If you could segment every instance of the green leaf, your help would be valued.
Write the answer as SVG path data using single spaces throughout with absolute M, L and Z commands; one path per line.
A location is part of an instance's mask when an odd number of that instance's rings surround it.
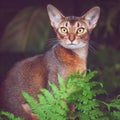
M 110 102 L 106 102 L 98 100 L 95 98 L 96 96 L 97 95 L 105 93 L 105 91 L 101 83 L 96 81 L 90 81 L 94 76 L 96 74 L 96 70 L 95 72 L 93 71 L 94 72 L 89 72 L 86 76 L 78 73 L 73 74 L 68 77 L 66 81 L 61 78 L 62 77 L 58 75 L 58 81 L 59 85 L 58 88 L 55 84 L 51 83 L 48 83 L 51 90 L 51 91 L 46 90 L 48 89 L 41 89 L 42 94 L 39 94 L 38 96 L 39 102 L 38 102 L 33 98 L 27 94 L 25 92 L 25 98 L 28 99 L 30 99 L 26 101 L 31 105 L 33 111 L 40 119 L 45 120 L 72 120 L 78 118 L 81 120 L 109 120 L 109 118 L 112 118 L 112 120 L 117 120 L 118 116 L 119 118 L 120 106 L 120 100 L 119 96 L 115 99 Z M 103 111 L 102 112 L 101 105 L 102 104 L 103 104 L 107 106 L 107 110 Z M 75 107 L 71 108 L 70 108 L 69 104 L 70 105 L 71 104 Z M 115 110 L 114 109 L 111 113 L 111 108 L 114 108 Z
M 58 74 L 58 79 L 59 87 L 61 91 L 65 91 L 66 90 L 65 83 L 61 76 L 59 75 Z
M 0 114 L 1 115 L 6 117 L 10 120 L 25 120 L 19 117 L 15 117 L 14 114 L 7 112 L 1 111 Z M 1 117 L 0 115 L 0 120 L 3 120 Z
M 90 72 L 86 75 L 84 79 L 86 80 L 84 81 L 88 81 L 92 79 L 97 73 L 97 71 L 94 71 Z

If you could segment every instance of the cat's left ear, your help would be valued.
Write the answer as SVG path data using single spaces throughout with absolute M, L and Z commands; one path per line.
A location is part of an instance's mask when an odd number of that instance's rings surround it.
M 59 24 L 62 20 L 64 16 L 62 14 L 57 8 L 50 4 L 48 4 L 47 7 L 48 14 L 50 19 L 51 23 L 52 26 L 57 28 Z
M 97 7 L 94 7 L 91 9 L 86 13 L 82 16 L 82 17 L 88 25 L 89 27 L 89 29 L 91 29 L 95 28 L 96 25 L 100 15 L 100 7 L 96 6 Z

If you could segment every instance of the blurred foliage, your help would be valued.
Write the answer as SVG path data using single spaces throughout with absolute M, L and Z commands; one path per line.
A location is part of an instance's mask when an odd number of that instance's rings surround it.
M 26 7 L 26 8 L 20 11 L 12 21 L 8 24 L 2 37 L 0 41 L 0 52 L 38 52 L 44 50 L 47 42 L 48 40 L 50 28 L 49 24 L 50 22 L 48 18 L 47 11 L 43 9 L 45 8 Z M 90 8 L 96 5 L 100 6 L 101 10 L 101 15 L 97 26 L 93 34 L 93 39 L 103 44 L 104 43 L 118 49 L 120 46 L 120 38 L 119 40 L 120 26 L 119 22 L 120 20 L 120 0 L 105 0 L 107 1 L 99 0 L 92 0 L 94 1 L 86 0 L 81 2 L 80 0 L 76 0 L 72 5 L 74 8 L 73 10 L 75 14 L 80 16 L 80 11 L 83 11 L 83 13 L 86 11 Z M 58 3 L 59 5 L 59 1 L 56 1 L 56 5 Z M 4 15 L 0 14 L 1 17 Z M 66 11 L 68 10 L 70 9 L 66 9 Z M 63 4 L 63 2 L 60 3 Z M 47 5 L 47 0 L 46 3 Z
M 89 60 L 88 67 L 99 71 L 98 80 L 101 80 L 108 91 L 110 92 L 120 87 L 120 55 L 119 51 L 115 50 L 116 49 L 120 50 L 120 36 L 119 38 L 120 30 L 120 0 L 89 0 L 81 1 L 83 0 L 75 0 L 71 6 L 74 6 L 74 12 L 76 15 L 80 15 L 81 11 L 85 12 L 86 11 L 90 8 L 96 5 L 100 6 L 101 10 L 101 15 L 97 26 L 93 32 L 92 36 L 91 40 L 92 39 L 100 43 L 102 43 L 102 47 L 99 45 L 100 50 L 94 56 L 90 54 Z M 48 42 L 50 28 L 50 22 L 48 18 L 47 11 L 42 8 L 31 7 L 27 7 L 19 12 L 16 16 L 8 25 L 6 28 L 4 33 L 0 41 L 0 52 L 38 52 L 44 50 L 47 42 Z M 7 59 L 10 58 L 10 59 L 5 61 L 4 59 L 1 59 L 0 63 L 2 63 L 1 68 L 2 72 L 4 67 L 5 68 L 6 63 L 10 63 L 10 61 L 13 57 L 12 55 L 11 59 L 7 53 Z M 59 2 L 56 0 L 55 4 L 62 4 L 62 6 L 58 5 L 61 11 L 63 7 L 66 11 L 70 9 L 66 8 L 66 4 L 63 5 L 63 1 Z M 7 16 L 1 14 L 2 12 L 0 11 L 0 18 L 4 17 L 7 18 Z M 10 15 L 10 8 L 5 8 L 9 13 Z M 11 11 L 15 11 L 13 7 Z M 46 4 L 48 4 L 48 1 L 46 1 Z M 54 34 L 53 31 L 50 34 Z M 112 46 L 109 49 L 108 46 Z M 54 39 L 50 39 L 53 40 L 54 43 Z M 15 55 L 14 58 L 16 57 Z
M 0 42 L 0 51 L 3 52 L 34 52 L 41 51 L 43 50 L 48 38 L 49 32 L 49 26 L 48 17 L 46 11 L 43 9 L 31 7 L 28 7 L 19 12 L 13 20 L 7 26 L 1 41 Z
M 86 6 L 82 3 L 83 9 L 86 8 L 86 10 L 90 7 L 94 5 L 96 5 L 100 6 L 101 10 L 101 14 L 100 19 L 97 26 L 92 35 L 93 35 L 93 39 L 105 45 L 98 45 L 99 49 L 96 53 L 95 55 L 89 53 L 88 68 L 93 69 L 98 71 L 98 75 L 93 79 L 95 79 L 103 83 L 104 86 L 108 93 L 113 93 L 113 91 L 119 90 L 116 92 L 120 93 L 120 53 L 116 49 L 120 50 L 120 40 L 119 36 L 120 32 L 120 0 L 105 0 L 107 1 L 99 0 L 95 0 L 91 1 L 89 0 L 85 0 L 87 1 L 83 1 Z M 46 10 L 38 8 L 30 7 L 29 7 L 20 11 L 16 16 L 8 25 L 6 28 L 4 33 L 0 41 L 0 52 L 36 52 L 44 50 L 46 44 L 49 36 L 50 26 L 49 21 Z M 78 3 L 74 2 L 78 7 L 75 7 L 75 9 L 79 9 L 80 12 L 80 8 Z M 115 114 L 119 116 L 119 113 L 115 112 L 112 114 Z M 107 107 L 109 108 L 109 104 L 106 103 Z M 5 64 L 3 64 L 4 66 L 5 68 Z M 110 95 L 114 96 L 113 94 Z M 115 104 L 118 105 L 118 103 Z M 75 0 L 78 1 L 80 0 Z M 112 47 L 107 47 L 110 46 Z
M 89 54 L 88 66 L 90 67 L 87 67 L 93 69 L 98 70 L 98 74 L 97 79 L 101 81 L 104 85 L 105 89 L 109 92 L 115 91 L 118 88 L 120 88 L 120 55 L 119 51 L 116 50 L 110 47 L 102 46 L 101 46 L 99 50 L 93 55 L 94 54 Z M 118 92 L 120 92 L 119 90 Z
M 94 33 L 96 34 L 94 34 L 96 39 L 98 39 L 99 42 L 104 43 L 107 45 L 111 46 L 118 49 L 120 48 L 120 40 L 119 36 L 120 32 L 120 23 L 119 25 L 120 17 L 120 0 L 108 0 L 104 1 L 100 0 L 95 0 L 94 2 L 99 5 L 100 5 L 101 9 L 101 14 L 100 19 L 98 23 L 98 27 L 97 25 L 96 29 Z
M 0 120 L 25 120 L 19 117 L 14 116 L 14 114 L 8 112 L 0 111 Z

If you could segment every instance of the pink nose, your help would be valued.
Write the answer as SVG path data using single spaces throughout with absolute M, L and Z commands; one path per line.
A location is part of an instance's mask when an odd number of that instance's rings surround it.
M 69 37 L 69 39 L 71 42 L 75 40 L 75 35 L 74 34 L 70 34 Z

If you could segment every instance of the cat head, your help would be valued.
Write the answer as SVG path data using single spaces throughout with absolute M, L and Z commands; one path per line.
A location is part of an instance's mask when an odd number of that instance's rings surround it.
M 90 34 L 91 32 L 95 27 L 99 18 L 100 14 L 100 8 L 98 7 L 94 7 L 84 14 L 83 16 L 79 17 L 73 16 L 67 17 L 62 14 L 59 10 L 52 5 L 49 4 L 47 7 L 48 14 L 50 19 L 51 25 L 54 29 L 56 33 L 59 43 L 64 47 L 70 49 L 75 49 L 83 47 L 87 45 L 88 45 Z

